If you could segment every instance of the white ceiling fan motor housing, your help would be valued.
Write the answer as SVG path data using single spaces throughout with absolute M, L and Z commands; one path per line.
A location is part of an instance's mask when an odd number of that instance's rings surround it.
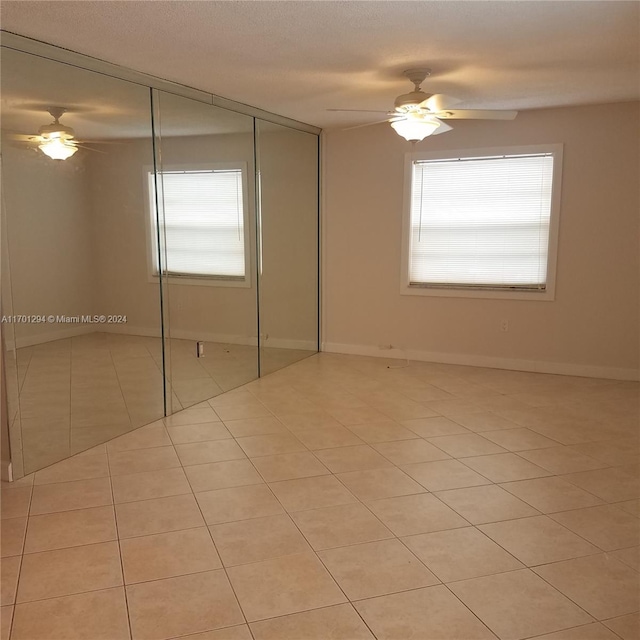
M 39 128 L 38 134 L 45 139 L 53 139 L 58 138 L 64 140 L 70 140 L 75 137 L 75 133 L 73 129 L 59 123 L 59 119 L 67 110 L 63 107 L 48 107 L 48 111 L 54 119 L 54 122 L 48 125 L 45 125 Z
M 419 105 L 433 95 L 432 94 L 428 94 L 420 90 L 417 90 L 397 97 L 394 102 L 395 110 L 401 113 L 406 113 L 412 111 L 425 110 Z
M 431 69 L 427 68 L 415 68 L 406 70 L 402 73 L 415 85 L 414 91 L 398 96 L 394 101 L 395 110 L 400 113 L 408 113 L 414 111 L 425 111 L 419 105 L 433 95 L 427 94 L 419 88 L 421 84 L 431 73 Z
M 51 124 L 40 127 L 38 133 L 41 137 L 50 139 L 55 138 L 60 138 L 65 140 L 69 140 L 75 138 L 75 131 L 70 127 L 65 126 L 59 123 L 53 123 Z

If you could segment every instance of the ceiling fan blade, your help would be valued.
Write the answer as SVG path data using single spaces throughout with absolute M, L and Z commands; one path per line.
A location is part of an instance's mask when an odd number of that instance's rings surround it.
M 73 140 L 79 144 L 83 144 L 87 143 L 92 144 L 105 144 L 120 145 L 125 144 L 124 142 L 116 141 L 93 140 Z
M 342 129 L 343 131 L 357 129 L 383 123 L 385 122 L 389 122 L 388 118 L 383 120 L 377 121 L 363 124 L 344 128 Z
M 518 113 L 519 112 L 511 110 L 466 110 L 462 109 L 458 110 L 445 110 L 434 114 L 437 118 L 446 120 L 451 119 L 471 119 L 494 120 L 514 120 Z
M 462 101 L 457 98 L 443 94 L 434 94 L 419 105 L 428 109 L 433 112 L 439 112 L 448 109 L 454 105 Z
M 441 122 L 437 129 L 430 135 L 436 135 L 447 132 L 453 130 L 453 127 L 443 122 Z
M 74 146 L 80 149 L 84 149 L 90 151 L 105 154 L 108 152 L 89 147 L 83 144 L 74 143 L 73 147 Z
M 326 111 L 337 112 L 349 112 L 370 113 L 388 113 L 388 111 L 386 110 L 373 110 L 351 109 L 337 109 L 329 108 L 331 109 L 326 109 Z
M 42 137 L 35 135 L 23 134 L 15 132 L 5 132 L 2 136 L 10 140 L 22 142 L 37 143 L 42 141 Z

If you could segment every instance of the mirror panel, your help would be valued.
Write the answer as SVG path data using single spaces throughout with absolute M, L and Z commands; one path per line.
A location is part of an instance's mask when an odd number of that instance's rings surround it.
M 6 425 L 2 425 L 2 433 L 3 461 L 12 459 L 13 472 L 18 478 L 24 475 L 22 451 L 22 437 L 19 407 L 19 389 L 24 380 L 28 362 L 26 349 L 20 350 L 15 349 L 15 323 L 6 321 L 14 316 L 11 286 L 9 251 L 6 229 L 7 225 L 4 197 L 1 201 L 0 218 L 1 229 L 0 236 L 0 255 L 1 260 L 0 269 L 0 312 L 2 319 L 1 343 L 2 355 L 2 378 L 4 382 L 4 391 L 3 396 L 0 400 L 0 408 L 2 412 L 0 419 L 6 420 Z M 7 450 L 6 446 L 13 455 L 7 455 Z M 7 445 L 7 435 L 9 441 Z
M 318 136 L 271 123 L 202 102 L 27 53 L 3 48 L 2 101 L 2 277 L 3 351 L 14 478 L 27 474 L 187 407 L 191 407 L 318 351 Z
M 256 236 L 255 214 L 253 118 L 162 91 L 154 91 L 154 127 L 156 138 L 157 170 L 155 188 L 158 197 L 159 221 L 160 241 L 162 270 L 166 285 L 165 316 L 165 333 L 169 338 L 167 352 L 167 378 L 172 389 L 170 412 L 189 407 L 253 380 L 258 377 L 257 354 Z M 198 356 L 197 343 L 202 343 L 202 357 Z
M 259 280 L 260 304 L 260 373 L 264 375 L 318 352 L 318 297 L 319 275 L 318 250 L 318 136 L 256 119 L 256 142 L 259 183 L 259 221 L 261 234 Z
M 10 414 L 15 416 L 11 442 L 14 460 L 21 456 L 24 474 L 95 446 L 164 415 L 159 284 L 148 281 L 145 257 L 146 242 L 142 171 L 130 168 L 153 163 L 149 88 L 13 50 L 2 49 L 2 136 L 5 231 L 10 267 L 3 270 L 3 313 L 16 317 L 11 331 L 6 331 L 7 363 L 16 373 L 7 377 Z M 52 153 L 82 142 L 68 159 L 54 159 L 39 148 L 48 134 L 50 144 L 44 146 Z M 57 125 L 40 131 L 40 127 L 54 124 L 54 116 L 60 117 Z M 73 143 L 66 142 L 59 132 L 73 136 Z M 19 476 L 19 463 L 13 466 Z

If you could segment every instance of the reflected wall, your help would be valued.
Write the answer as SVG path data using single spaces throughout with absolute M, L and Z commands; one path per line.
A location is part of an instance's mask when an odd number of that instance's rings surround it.
M 318 351 L 318 166 L 318 136 L 257 119 L 256 124 L 256 144 L 259 191 L 260 256 L 259 271 L 260 319 L 260 369 L 263 374 L 274 371 Z
M 144 224 L 139 205 L 139 177 L 128 172 L 122 158 L 153 164 L 148 88 L 17 51 L 2 50 L 2 150 L 4 266 L 2 288 L 7 370 L 7 385 L 15 474 L 28 473 L 164 416 L 161 344 L 158 284 L 148 283 L 136 298 L 124 295 L 123 283 L 141 280 L 146 274 L 134 239 L 138 228 Z M 74 155 L 64 160 L 54 160 L 38 149 L 40 127 L 53 123 L 52 107 L 65 108 L 59 123 L 74 130 L 75 139 L 82 141 Z M 142 324 L 149 330 L 140 334 L 133 328 Z
M 156 146 L 156 180 L 159 213 L 160 261 L 166 284 L 165 308 L 167 344 L 167 380 L 172 392 L 170 397 L 172 411 L 188 407 L 258 378 L 257 333 L 255 176 L 254 157 L 253 118 L 162 91 L 153 91 Z M 202 343 L 200 358 L 196 345 Z M 146 173 L 149 180 L 152 168 L 148 167 Z
M 14 478 L 24 475 L 246 383 L 318 351 L 318 191 L 317 136 L 145 85 L 4 47 L 2 63 L 2 303 L 5 376 Z M 51 112 L 59 116 L 58 124 L 72 128 L 77 151 L 66 160 L 53 160 L 40 150 L 39 128 L 54 122 Z

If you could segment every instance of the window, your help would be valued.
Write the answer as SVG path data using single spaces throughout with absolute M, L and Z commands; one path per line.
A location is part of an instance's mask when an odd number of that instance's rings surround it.
M 473 150 L 448 154 L 408 154 L 403 267 L 403 294 L 438 295 L 480 297 L 514 297 L 532 299 L 553 299 L 562 145 L 547 145 L 522 148 Z
M 168 168 L 158 173 L 155 181 L 153 170 L 148 173 L 151 220 L 152 274 L 158 276 L 157 243 L 156 239 L 158 219 L 155 212 L 155 193 L 156 183 L 159 193 L 159 201 L 163 214 L 159 218 L 161 241 L 166 248 L 166 264 L 163 269 L 170 279 L 187 284 L 222 284 L 228 286 L 247 286 L 249 269 L 248 262 L 249 249 L 248 245 L 246 203 L 246 168 L 236 165 L 218 165 L 205 168 Z

